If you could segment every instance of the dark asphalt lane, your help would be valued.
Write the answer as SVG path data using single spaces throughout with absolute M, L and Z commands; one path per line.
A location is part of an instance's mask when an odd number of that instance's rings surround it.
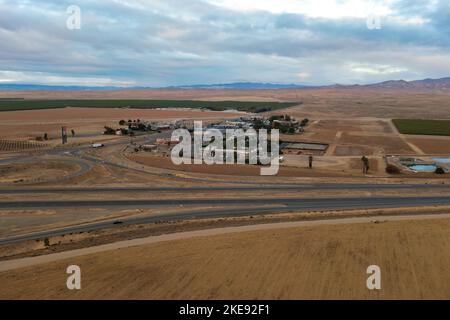
M 75 187 L 61 188 L 45 188 L 41 187 L 31 188 L 0 188 L 0 194 L 15 194 L 38 193 L 53 193 L 57 194 L 66 193 L 88 193 L 103 192 L 107 193 L 120 192 L 128 192 L 132 193 L 139 192 L 178 192 L 203 191 L 253 191 L 276 190 L 297 190 L 301 191 L 306 190 L 391 190 L 412 189 L 446 189 L 450 190 L 450 184 L 375 184 L 353 183 L 318 183 L 314 184 L 268 184 L 213 187 L 215 186 L 181 187 L 89 187 L 79 188 Z
M 37 201 L 0 201 L 0 209 L 44 209 L 67 208 L 137 208 L 169 206 L 225 206 L 258 205 L 270 205 L 275 204 L 289 206 L 300 206 L 308 209 L 315 208 L 319 209 L 324 208 L 348 208 L 375 207 L 388 205 L 393 207 L 404 206 L 445 205 L 450 203 L 450 197 L 384 197 L 330 198 L 285 198 L 266 197 L 262 198 L 219 198 L 213 199 L 209 198 L 203 199 L 142 199 L 120 200 L 85 200 Z

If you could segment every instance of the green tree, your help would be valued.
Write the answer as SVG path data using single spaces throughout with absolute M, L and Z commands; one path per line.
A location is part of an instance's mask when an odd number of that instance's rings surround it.
M 436 174 L 445 174 L 445 170 L 441 167 L 437 167 L 435 171 Z
M 396 166 L 391 164 L 388 164 L 385 169 L 388 174 L 399 174 L 401 173 L 400 169 Z
M 107 126 L 103 127 L 105 128 L 104 134 L 107 135 L 113 135 L 115 134 L 115 130 L 112 128 Z
M 364 155 L 361 159 L 361 160 L 363 164 L 363 173 L 366 174 L 368 173 L 369 169 L 369 159 L 365 156 Z

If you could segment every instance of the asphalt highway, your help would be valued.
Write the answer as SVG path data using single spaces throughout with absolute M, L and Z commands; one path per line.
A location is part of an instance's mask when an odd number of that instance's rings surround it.
M 62 188 L 58 187 L 54 188 L 37 187 L 33 188 L 0 188 L 0 194 L 37 194 L 44 193 L 48 194 L 81 193 L 120 193 L 127 192 L 131 193 L 140 192 L 173 192 L 178 193 L 196 191 L 255 191 L 278 190 L 302 191 L 307 190 L 380 190 L 423 189 L 446 189 L 450 190 L 450 184 L 393 184 L 337 183 L 316 183 L 314 184 L 269 184 L 229 186 L 212 186 L 180 187 L 88 187 L 79 188 L 75 187 Z
M 29 209 L 72 209 L 85 210 L 91 208 L 163 208 L 167 210 L 164 214 L 140 217 L 129 217 L 119 221 L 105 221 L 81 225 L 71 226 L 56 230 L 50 230 L 0 239 L 0 245 L 78 232 L 85 232 L 128 225 L 150 223 L 160 221 L 171 221 L 187 219 L 252 215 L 298 211 L 312 211 L 350 209 L 409 207 L 436 205 L 450 205 L 450 196 L 420 197 L 388 197 L 316 198 L 256 197 L 189 199 L 177 198 L 177 194 L 213 191 L 224 192 L 285 190 L 290 191 L 327 190 L 428 190 L 433 189 L 450 190 L 450 184 L 393 184 L 359 183 L 267 184 L 259 184 L 253 181 L 243 182 L 224 182 L 225 186 L 169 187 L 80 187 L 67 188 L 55 187 L 16 187 L 0 188 L 0 210 Z M 93 200 L 78 200 L 2 201 L 1 195 L 12 194 L 23 195 L 23 199 L 30 194 L 54 194 L 56 200 L 60 194 L 131 193 L 137 192 L 160 193 L 169 193 L 174 195 L 172 199 L 158 199 L 158 195 L 149 194 L 149 199 Z M 90 170 L 90 164 L 99 163 L 124 168 L 128 168 L 120 164 L 101 159 L 86 154 L 82 152 L 91 148 L 87 145 L 68 149 L 62 148 L 44 152 L 48 155 L 59 155 L 69 159 L 77 160 L 82 164 L 80 172 L 86 172 Z M 25 158 L 12 158 L 0 160 L 0 164 L 9 163 L 17 161 L 25 162 L 38 160 L 39 153 Z M 139 137 L 134 140 L 143 141 L 154 140 L 168 133 Z M 189 206 L 206 207 L 211 206 L 222 207 L 208 210 L 189 208 Z M 125 140 L 108 143 L 109 146 L 126 144 Z M 176 211 L 183 206 L 183 212 Z
M 98 230 L 136 224 L 154 223 L 160 221 L 172 221 L 203 218 L 226 217 L 272 213 L 331 210 L 412 207 L 436 205 L 450 205 L 450 197 L 359 197 L 357 198 L 309 198 L 305 199 L 291 198 L 268 198 L 246 199 L 184 199 L 162 200 L 158 199 L 146 200 L 125 200 L 69 201 L 37 201 L 15 202 L 0 202 L 0 208 L 7 209 L 52 208 L 100 208 L 161 207 L 167 206 L 169 211 L 170 206 L 188 206 L 192 205 L 201 206 L 240 206 L 244 208 L 194 209 L 188 211 L 146 216 L 125 218 L 119 221 L 105 221 L 94 223 L 74 226 L 53 230 L 39 232 L 0 239 L 0 245 L 9 244 L 29 240 L 37 240 L 45 237 L 60 236 L 65 234 Z
M 0 209 L 44 209 L 67 208 L 139 208 L 169 206 L 187 206 L 191 205 L 200 206 L 235 206 L 258 205 L 269 205 L 276 204 L 288 206 L 300 206 L 306 209 L 343 208 L 363 208 L 393 206 L 391 207 L 434 205 L 446 205 L 450 204 L 450 197 L 367 197 L 347 198 L 343 197 L 327 198 L 285 198 L 266 197 L 262 198 L 219 198 L 213 199 L 209 198 L 203 199 L 199 198 L 195 199 L 137 199 L 115 200 L 85 200 L 37 201 L 0 201 Z

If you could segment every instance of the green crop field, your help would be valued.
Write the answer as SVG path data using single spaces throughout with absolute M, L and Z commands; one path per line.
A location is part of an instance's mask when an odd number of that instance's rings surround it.
M 428 135 L 433 135 L 450 136 L 450 120 L 427 120 L 405 119 L 394 119 L 393 122 L 401 134 L 405 134 Z
M 249 112 L 262 112 L 279 110 L 300 104 L 293 102 L 259 102 L 237 101 L 205 101 L 183 100 L 9 100 L 0 100 L 0 111 L 34 110 L 39 109 L 50 109 L 70 107 L 108 108 L 132 108 L 143 109 L 166 108 L 185 108 L 206 109 L 215 111 L 234 110 Z

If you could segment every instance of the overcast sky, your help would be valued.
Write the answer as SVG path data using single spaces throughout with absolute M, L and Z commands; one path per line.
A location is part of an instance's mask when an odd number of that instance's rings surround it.
M 16 83 L 72 85 L 161 86 L 224 83 L 241 81 L 310 84 L 334 84 L 368 83 L 394 79 L 409 80 L 450 76 L 450 0 L 123 0 L 100 0 L 96 1 L 78 0 L 0 0 L 0 83 Z M 72 30 L 67 27 L 69 5 L 77 5 L 81 10 L 81 28 Z

